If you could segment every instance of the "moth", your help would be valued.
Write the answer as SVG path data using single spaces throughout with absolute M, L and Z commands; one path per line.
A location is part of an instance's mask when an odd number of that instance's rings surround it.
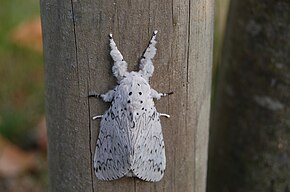
M 153 99 L 159 99 L 164 96 L 172 94 L 174 92 L 166 93 L 159 93 L 150 87 L 149 82 L 149 78 L 153 75 L 154 68 L 152 60 L 156 53 L 156 37 L 157 31 L 154 31 L 148 46 L 145 50 L 140 60 L 139 67 L 139 71 L 127 72 L 127 64 L 115 43 L 111 33 L 109 36 L 111 50 L 110 54 L 114 62 L 112 69 L 113 75 L 117 78 L 118 84 L 114 89 L 104 94 L 90 94 L 89 96 L 102 98 L 106 102 L 111 102 L 110 108 L 102 115 L 94 116 L 93 119 L 101 118 L 99 134 L 97 139 L 93 163 L 96 177 L 101 180 L 112 180 L 120 178 L 124 176 L 137 177 L 142 180 L 155 182 L 161 180 L 164 174 L 166 163 L 164 141 L 160 121 L 161 116 L 169 118 L 169 115 L 157 112 Z

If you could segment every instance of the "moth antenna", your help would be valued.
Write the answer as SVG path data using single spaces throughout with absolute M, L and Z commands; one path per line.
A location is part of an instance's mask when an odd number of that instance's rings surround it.
M 158 31 L 156 30 L 155 30 L 152 35 L 151 39 L 147 47 L 144 51 L 141 57 L 139 69 L 141 70 L 139 71 L 148 82 L 149 79 L 152 75 L 154 71 L 154 67 L 152 61 L 156 53 L 156 49 L 157 50 L 155 46 L 157 42 L 156 41 L 156 36 Z
M 122 80 L 127 74 L 127 68 L 128 64 L 126 62 L 123 58 L 122 54 L 121 53 L 118 49 L 114 40 L 113 39 L 112 33 L 110 33 L 109 36 L 109 38 L 111 50 L 110 54 L 114 62 L 114 64 L 112 68 L 112 71 L 115 77 L 117 78 L 118 82 Z

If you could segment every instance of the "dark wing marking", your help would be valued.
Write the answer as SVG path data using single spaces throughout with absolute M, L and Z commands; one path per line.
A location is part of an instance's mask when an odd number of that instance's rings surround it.
M 156 110 L 154 106 L 150 114 L 144 112 L 137 121 L 136 127 L 138 131 L 136 140 L 133 142 L 134 152 L 134 161 L 132 165 L 132 170 L 135 175 L 139 178 L 148 181 L 157 181 L 161 180 L 164 174 L 165 169 L 166 165 L 166 161 L 164 143 L 160 121 L 159 114 Z
M 127 174 L 130 168 L 130 164 L 129 159 L 130 152 L 129 140 L 127 132 L 124 128 L 127 124 L 127 120 L 126 116 L 124 112 L 118 114 L 114 113 L 111 107 L 104 115 L 101 121 L 100 130 L 96 145 L 95 153 L 94 158 L 94 170 L 97 178 L 101 180 L 111 180 L 119 178 Z

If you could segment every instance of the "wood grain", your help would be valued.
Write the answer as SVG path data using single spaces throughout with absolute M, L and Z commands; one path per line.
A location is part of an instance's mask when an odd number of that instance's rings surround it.
M 213 0 L 186 0 L 158 1 L 130 0 L 113 1 L 73 0 L 69 1 L 41 0 L 41 8 L 45 61 L 46 107 L 48 125 L 49 147 L 49 190 L 54 192 L 63 191 L 105 192 L 113 191 L 126 192 L 130 191 L 139 192 L 172 192 L 183 191 L 204 192 L 206 180 L 207 152 L 211 78 L 213 25 Z M 154 60 L 155 71 L 151 80 L 152 87 L 161 92 L 175 91 L 173 95 L 155 102 L 159 112 L 171 114 L 171 119 L 161 119 L 165 141 L 167 158 L 167 169 L 164 177 L 159 183 L 152 183 L 130 178 L 125 178 L 110 182 L 103 182 L 96 179 L 93 172 L 92 161 L 96 139 L 98 134 L 99 121 L 92 121 L 90 117 L 103 113 L 109 106 L 98 99 L 86 97 L 91 90 L 102 94 L 117 84 L 111 73 L 112 61 L 109 56 L 108 33 L 112 32 L 115 40 L 129 66 L 129 70 L 138 69 L 137 61 L 147 44 L 154 29 L 158 31 L 157 55 Z

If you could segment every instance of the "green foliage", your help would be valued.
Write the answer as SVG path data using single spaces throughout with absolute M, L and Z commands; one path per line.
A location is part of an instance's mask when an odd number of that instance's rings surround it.
M 26 134 L 30 130 L 35 127 L 40 117 L 44 113 L 43 84 L 43 66 L 42 57 L 40 54 L 28 49 L 19 47 L 10 40 L 11 31 L 20 23 L 28 19 L 39 15 L 39 0 L 0 0 L 0 20 L 1 24 L 0 31 L 0 133 L 14 142 L 21 145 L 19 142 L 25 140 Z

